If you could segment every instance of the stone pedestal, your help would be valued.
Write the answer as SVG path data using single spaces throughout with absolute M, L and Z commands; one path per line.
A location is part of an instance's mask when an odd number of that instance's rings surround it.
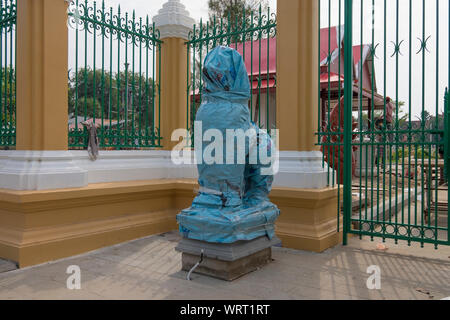
M 160 57 L 161 62 L 156 71 L 160 79 L 160 87 L 161 91 L 159 97 L 161 106 L 160 110 L 156 110 L 156 117 L 161 117 L 161 134 L 163 138 L 163 150 L 172 150 L 179 142 L 177 136 L 175 141 L 171 141 L 171 137 L 175 130 L 182 128 L 186 129 L 187 121 L 186 102 L 188 98 L 186 89 L 188 86 L 188 63 L 186 58 L 188 55 L 187 47 L 185 43 L 189 38 L 189 34 L 192 30 L 195 21 L 190 15 L 185 6 L 178 0 L 168 0 L 153 18 L 153 21 L 160 34 L 160 39 L 163 40 L 160 52 L 157 52 L 157 58 Z
M 182 270 L 188 272 L 201 260 L 202 250 L 203 252 L 203 260 L 193 272 L 209 276 L 228 281 L 233 281 L 268 264 L 272 259 L 271 246 L 281 246 L 281 241 L 275 237 L 271 240 L 266 237 L 261 237 L 251 241 L 241 241 L 231 244 L 225 244 L 211 243 L 183 238 L 175 249 L 182 253 Z

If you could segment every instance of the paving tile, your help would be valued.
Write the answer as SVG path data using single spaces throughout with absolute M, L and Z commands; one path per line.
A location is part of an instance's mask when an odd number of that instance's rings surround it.
M 0 274 L 3 273 L 18 269 L 17 268 L 17 265 L 14 263 L 13 262 L 1 259 L 0 260 Z
M 263 268 L 232 282 L 228 282 L 196 274 L 192 274 L 192 281 L 186 281 L 186 272 L 181 271 L 181 253 L 174 251 L 179 238 L 177 231 L 136 240 L 127 243 L 105 248 L 79 256 L 20 270 L 0 273 L 0 299 L 148 299 L 201 300 L 214 299 L 235 300 L 294 299 L 304 300 L 319 299 L 351 300 L 356 299 L 406 299 L 421 300 L 440 299 L 450 296 L 450 251 L 447 247 L 436 251 L 433 247 L 408 246 L 387 241 L 388 251 L 382 252 L 374 250 L 376 243 L 367 240 L 352 239 L 348 247 L 338 246 L 320 254 L 281 248 L 273 248 L 273 261 Z M 66 272 L 69 265 L 78 265 L 81 271 L 81 290 L 68 290 L 66 284 L 68 276 Z M 381 270 L 381 290 L 368 290 L 366 283 L 368 277 L 367 266 L 378 265 Z

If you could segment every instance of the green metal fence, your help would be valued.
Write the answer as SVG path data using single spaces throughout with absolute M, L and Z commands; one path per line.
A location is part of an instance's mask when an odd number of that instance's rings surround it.
M 218 46 L 228 46 L 238 51 L 243 56 L 251 84 L 252 93 L 249 105 L 253 121 L 268 131 L 276 128 L 276 14 L 270 11 L 270 8 L 265 9 L 260 6 L 256 13 L 243 8 L 242 12 L 233 16 L 229 15 L 227 19 L 212 17 L 208 22 L 195 25 L 189 36 L 189 40 L 186 44 L 188 49 L 187 62 L 188 77 L 187 98 L 187 127 L 192 133 L 196 113 L 201 103 L 203 87 L 203 75 L 201 71 L 203 66 L 203 60 L 212 49 Z
M 450 178 L 450 171 L 449 164 L 450 166 L 450 161 L 448 161 L 450 158 L 450 137 L 449 135 L 450 131 L 445 129 L 444 134 L 444 143 L 442 147 L 443 149 L 444 147 L 444 159 L 446 160 L 445 164 L 444 173 L 447 180 L 447 182 Z M 450 128 L 450 117 L 448 113 L 449 111 L 450 113 L 449 104 L 449 96 L 450 94 L 448 90 L 448 87 L 446 87 L 444 101 L 444 106 L 445 111 L 444 116 L 444 123 L 446 127 L 446 128 Z
M 330 172 L 330 184 L 343 188 L 343 199 L 338 200 L 338 213 L 344 217 L 344 244 L 349 234 L 373 238 L 403 240 L 410 244 L 417 241 L 421 244 L 450 245 L 447 168 L 448 164 L 448 100 L 444 101 L 443 91 L 447 85 L 450 72 L 449 51 L 440 44 L 450 42 L 449 12 L 449 2 L 445 0 L 426 1 L 422 0 L 399 1 L 375 0 L 319 0 L 321 26 L 319 32 L 319 43 L 320 61 L 318 142 L 324 154 L 324 164 Z
M 160 124 L 160 76 L 158 72 L 161 60 L 161 46 L 162 42 L 159 38 L 159 33 L 154 24 L 149 22 L 149 17 L 137 17 L 135 11 L 131 14 L 122 12 L 120 6 L 116 10 L 106 8 L 104 2 L 99 4 L 85 0 L 72 0 L 69 7 L 69 45 L 70 49 L 69 64 L 69 148 L 86 148 L 88 141 L 88 132 L 83 123 L 90 122 L 96 125 L 101 148 L 126 149 L 161 147 Z
M 16 142 L 16 73 L 15 69 L 16 53 L 16 33 L 15 29 L 16 25 L 16 0 L 0 0 L 0 148 L 10 148 L 15 146 Z

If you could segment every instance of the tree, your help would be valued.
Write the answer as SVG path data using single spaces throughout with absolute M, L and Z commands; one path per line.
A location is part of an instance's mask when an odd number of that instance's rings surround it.
M 96 70 L 95 72 L 89 68 L 82 68 L 69 79 L 69 114 L 73 114 L 75 116 L 85 116 L 89 118 L 95 117 L 100 118 L 102 114 L 102 102 L 104 102 L 103 107 L 103 112 L 104 118 L 110 117 L 108 105 L 109 106 L 111 102 L 111 106 L 117 106 L 117 97 L 109 90 L 111 82 L 109 72 L 105 72 L 102 79 L 102 74 L 101 70 Z M 95 75 L 95 86 L 94 83 L 94 73 Z M 113 85 L 116 86 L 113 78 Z
M 14 68 L 6 67 L 8 68 L 0 68 L 0 84 L 1 82 L 0 91 L 0 129 L 5 129 L 12 130 L 15 126 L 15 121 L 16 99 L 16 73 Z
M 126 127 L 130 129 L 134 126 L 135 129 L 142 127 L 151 126 L 154 120 L 152 109 L 154 99 L 153 94 L 153 81 L 151 78 L 147 79 L 144 75 L 137 73 L 123 71 L 113 74 L 109 72 L 98 69 L 94 71 L 89 68 L 83 68 L 69 78 L 69 112 L 73 117 L 80 116 L 88 118 L 100 118 L 116 120 L 126 120 Z
M 259 7 L 262 6 L 263 10 L 267 8 L 268 5 L 267 0 L 208 0 L 209 17 L 212 22 L 214 15 L 218 19 L 222 18 L 226 20 L 229 18 L 233 25 L 237 20 L 239 24 L 243 19 L 244 11 L 245 9 L 245 15 L 248 17 L 253 13 L 255 17 L 259 15 Z

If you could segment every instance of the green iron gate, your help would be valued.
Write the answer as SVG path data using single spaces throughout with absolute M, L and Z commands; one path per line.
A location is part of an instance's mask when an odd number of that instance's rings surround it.
M 450 81 L 449 43 L 450 31 L 450 5 L 448 0 L 412 0 L 406 1 L 368 0 L 319 0 L 319 62 L 319 122 L 318 139 L 324 155 L 323 162 L 330 172 L 330 184 L 343 188 L 343 199 L 338 200 L 338 214 L 344 217 L 344 245 L 348 240 L 348 235 L 367 236 L 371 238 L 402 240 L 411 245 L 414 241 L 421 244 L 450 245 L 448 169 L 450 153 L 448 94 L 446 87 Z

